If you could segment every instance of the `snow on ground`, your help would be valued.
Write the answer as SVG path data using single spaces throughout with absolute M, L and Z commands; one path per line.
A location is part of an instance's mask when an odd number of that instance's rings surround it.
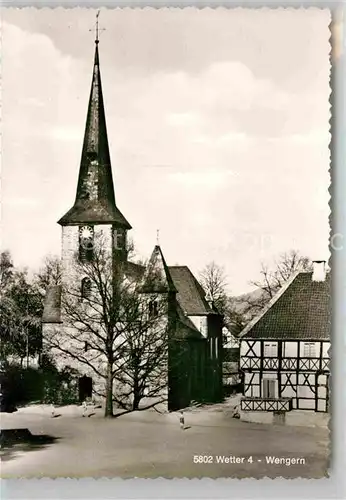
M 72 405 L 55 409 L 59 417 L 50 415 L 51 405 L 36 405 L 23 408 L 12 414 L 1 414 L 2 429 L 29 429 L 33 436 L 47 437 L 49 441 L 30 445 L 19 444 L 3 450 L 1 473 L 3 477 L 157 477 L 277 477 L 322 477 L 326 471 L 328 455 L 329 434 L 326 429 L 308 428 L 249 423 L 230 418 L 230 409 L 236 400 L 232 400 L 229 404 L 190 408 L 185 413 L 185 430 L 181 429 L 179 423 L 180 412 L 160 414 L 153 410 L 135 412 L 112 419 L 104 419 L 102 409 L 95 409 L 95 414 L 88 418 L 82 418 L 82 407 Z M 266 456 L 273 456 L 293 458 L 302 457 L 306 462 L 302 465 L 272 465 L 266 461 Z M 222 462 L 223 457 L 245 458 L 239 463 Z M 207 462 L 197 461 L 205 457 Z
M 237 394 L 229 397 L 222 403 L 204 405 L 200 404 L 193 404 L 183 410 L 185 421 L 185 425 L 207 424 L 212 422 L 217 425 L 232 418 L 234 407 L 240 405 L 241 395 Z M 90 418 L 102 418 L 104 413 L 103 408 L 87 405 L 86 412 L 82 405 L 55 406 L 48 404 L 33 404 L 18 409 L 17 414 L 35 415 L 40 418 L 50 417 L 55 418 L 69 417 L 72 418 L 79 418 L 84 416 Z M 119 416 L 122 420 L 126 418 L 130 421 L 135 421 L 166 424 L 177 424 L 181 415 L 180 411 L 174 412 L 160 411 L 150 408 L 150 409 L 137 411 L 121 415 L 123 410 L 115 409 L 114 413 Z M 297 426 L 318 427 L 327 428 L 330 415 L 325 413 L 318 413 L 311 411 L 296 410 L 286 413 L 286 425 L 291 426 Z M 241 421 L 251 423 L 268 424 L 272 424 L 273 420 L 273 412 L 241 412 Z

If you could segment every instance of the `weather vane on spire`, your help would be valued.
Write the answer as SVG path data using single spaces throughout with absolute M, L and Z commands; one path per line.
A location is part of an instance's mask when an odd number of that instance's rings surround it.
M 98 10 L 96 16 L 96 24 L 94 29 L 89 29 L 89 31 L 94 31 L 96 32 L 96 36 L 95 43 L 98 44 L 99 42 L 99 34 L 101 31 L 105 31 L 105 28 L 99 28 L 99 24 L 98 17 L 99 19 L 100 10 Z
M 159 247 L 159 234 L 160 230 L 158 228 L 156 232 L 157 234 L 157 244 Z

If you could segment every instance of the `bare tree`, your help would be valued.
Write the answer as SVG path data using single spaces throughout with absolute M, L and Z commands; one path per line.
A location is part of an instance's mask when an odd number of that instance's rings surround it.
M 62 329 L 53 329 L 46 340 L 47 347 L 60 354 L 64 359 L 84 368 L 89 372 L 94 374 L 100 383 L 98 393 L 105 397 L 105 417 L 113 416 L 113 404 L 114 400 L 126 407 L 125 396 L 132 397 L 132 408 L 137 408 L 140 400 L 145 394 L 148 387 L 155 379 L 155 372 L 162 370 L 166 357 L 166 325 L 162 320 L 161 310 L 157 310 L 158 314 L 148 314 L 148 301 L 141 292 L 140 283 L 126 274 L 126 262 L 115 261 L 106 248 L 105 242 L 101 238 L 93 244 L 93 258 L 87 262 L 81 262 L 76 259 L 75 270 L 81 281 L 77 280 L 68 285 L 62 284 L 62 312 L 64 324 Z M 154 388 L 153 393 L 159 391 Z
M 250 282 L 258 290 L 253 294 L 249 294 L 243 298 L 243 309 L 242 313 L 247 320 L 251 319 L 263 309 L 266 305 L 277 293 L 281 288 L 291 277 L 296 271 L 309 271 L 311 268 L 311 262 L 308 257 L 301 255 L 296 249 L 282 254 L 275 260 L 274 267 L 270 268 L 267 264 L 261 262 L 261 279 Z
M 224 269 L 213 261 L 208 264 L 205 267 L 199 274 L 199 279 L 208 299 L 212 302 L 215 307 L 220 314 L 225 314 L 227 307 L 227 295 L 226 291 L 227 283 L 226 275 L 225 274 Z
M 169 326 L 167 322 L 167 304 L 164 298 L 156 294 L 150 294 L 149 303 L 148 298 L 139 291 L 133 301 L 133 296 L 128 297 L 129 303 L 125 309 L 127 314 L 126 321 L 127 325 L 124 342 L 121 349 L 121 365 L 115 377 L 118 386 L 114 399 L 120 406 L 126 409 L 138 410 L 141 402 L 145 397 L 147 403 L 145 407 L 152 406 L 166 401 L 167 394 Z
M 45 295 L 48 286 L 61 284 L 61 278 L 62 274 L 61 269 L 61 261 L 59 257 L 54 255 L 49 255 L 45 257 L 45 258 L 42 266 L 38 272 L 35 276 L 35 282 L 41 294 Z

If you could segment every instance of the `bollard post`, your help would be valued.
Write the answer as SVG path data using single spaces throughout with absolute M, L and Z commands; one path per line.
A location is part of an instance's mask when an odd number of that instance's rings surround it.
M 180 413 L 180 420 L 179 418 L 180 423 L 180 427 L 183 431 L 185 427 L 185 423 L 184 414 L 182 410 Z

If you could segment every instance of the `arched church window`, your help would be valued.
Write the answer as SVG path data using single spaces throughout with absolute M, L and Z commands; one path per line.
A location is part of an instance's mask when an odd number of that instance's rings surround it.
M 158 308 L 158 301 L 156 300 L 153 300 L 149 301 L 149 306 L 148 304 L 149 310 L 149 318 L 153 318 L 158 316 L 159 313 Z
M 86 277 L 82 279 L 81 284 L 81 297 L 82 299 L 86 299 L 90 297 L 91 291 L 91 280 L 88 278 Z
M 91 226 L 81 226 L 79 229 L 79 260 L 83 263 L 92 261 L 94 253 L 94 228 Z

